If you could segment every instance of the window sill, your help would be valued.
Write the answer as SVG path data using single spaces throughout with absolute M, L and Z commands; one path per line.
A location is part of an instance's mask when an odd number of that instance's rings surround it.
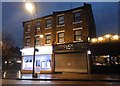
M 66 25 L 64 24 L 62 25 L 57 25 L 57 27 L 62 27 Z
M 59 44 L 65 44 L 65 42 L 61 43 L 56 43 Z
M 80 22 L 73 22 L 73 24 L 83 23 L 81 22 L 83 21 L 78 21 Z
M 80 41 L 72 41 L 75 43 L 79 42 L 83 42 L 83 40 L 78 40 Z
M 46 28 L 48 27 L 44 28 L 47 29 L 51 29 L 51 27 Z
M 27 33 L 31 33 L 29 32 L 24 32 Z

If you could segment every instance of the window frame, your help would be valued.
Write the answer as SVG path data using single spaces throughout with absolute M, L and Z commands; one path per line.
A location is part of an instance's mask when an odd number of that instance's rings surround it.
M 26 27 L 25 33 L 30 33 L 31 29 L 31 25 L 32 24 L 28 23 L 27 22 Z
M 26 47 L 30 46 L 30 37 L 25 37 L 25 45 Z M 29 42 L 28 40 L 29 38 Z
M 39 45 L 40 39 L 40 37 L 36 35 L 35 40 L 35 45 Z
M 58 19 L 58 26 L 61 26 L 65 24 L 64 17 L 64 15 L 61 15 L 57 17 Z M 63 19 L 60 19 L 61 18 Z M 62 23 L 61 24 L 61 22 L 62 22 Z
M 81 13 L 80 11 L 82 10 L 77 10 L 73 12 L 73 24 L 80 23 L 82 22 Z M 78 12 L 79 14 L 80 15 L 77 14 Z M 76 15 L 76 16 L 75 17 L 75 15 Z
M 74 30 L 74 41 L 81 41 L 82 39 L 82 33 L 81 29 L 77 29 L 79 30 Z M 80 34 L 76 34 L 77 31 L 80 31 Z M 79 37 L 80 37 L 80 40 L 76 38 Z
M 51 44 L 51 38 L 51 34 L 46 34 L 45 37 L 45 44 Z M 50 36 L 49 40 L 47 37 L 47 36 Z M 47 42 L 50 41 L 49 43 Z
M 59 43 L 64 43 L 65 41 L 65 32 L 59 32 L 58 31 L 58 43 Z M 60 37 L 59 35 L 62 34 L 63 33 L 63 37 Z M 63 39 L 63 41 L 61 42 L 60 41 L 60 39 Z
M 52 18 L 47 18 L 46 21 L 46 25 L 45 29 L 48 29 L 52 27 Z M 48 22 L 49 21 L 51 22 Z
M 40 21 L 37 21 L 36 23 L 36 27 L 37 31 L 40 31 Z

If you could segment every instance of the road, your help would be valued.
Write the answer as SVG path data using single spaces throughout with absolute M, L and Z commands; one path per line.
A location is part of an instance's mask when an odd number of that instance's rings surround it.
M 25 80 L 17 80 L 3 79 L 2 82 L 3 85 L 1 86 L 120 86 L 120 82 L 107 82 L 97 81 L 99 82 L 91 81 L 39 81 Z

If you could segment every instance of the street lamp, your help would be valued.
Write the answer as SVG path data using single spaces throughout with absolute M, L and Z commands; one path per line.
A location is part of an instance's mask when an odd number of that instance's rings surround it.
M 25 5 L 25 8 L 32 14 L 35 9 L 35 5 L 34 7 L 33 4 L 29 2 L 28 1 Z
M 37 6 L 35 2 L 33 3 L 35 4 L 28 2 L 25 3 L 25 7 L 32 15 L 34 12 L 34 19 L 33 20 L 35 24 L 34 33 L 34 45 L 33 43 L 34 48 L 33 59 L 33 67 L 32 76 L 33 78 L 37 78 L 37 76 L 35 72 L 35 66 L 34 68 L 35 64 L 35 52 L 37 51 L 36 46 L 36 31 L 37 27 L 36 24 L 37 10 Z M 43 38 L 43 36 L 44 35 L 40 34 L 40 38 Z

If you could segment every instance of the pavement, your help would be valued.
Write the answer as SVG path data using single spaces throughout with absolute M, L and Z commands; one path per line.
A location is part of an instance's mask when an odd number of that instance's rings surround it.
M 11 74 L 13 73 L 9 74 L 5 74 L 3 75 L 3 79 L 8 79 L 23 80 L 31 80 L 46 81 L 97 81 L 112 82 L 120 82 L 120 75 L 116 74 L 117 75 L 103 74 L 87 74 L 73 73 L 64 73 L 58 74 L 60 73 L 56 74 L 37 74 L 37 78 L 32 78 L 32 74 L 20 74 L 19 72 L 16 74 Z

